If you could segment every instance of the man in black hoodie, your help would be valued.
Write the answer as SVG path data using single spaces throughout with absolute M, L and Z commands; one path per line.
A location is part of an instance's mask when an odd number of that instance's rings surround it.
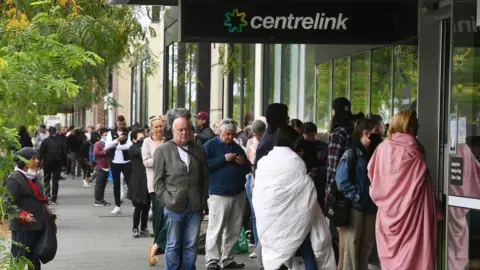
M 67 156 L 67 151 L 64 144 L 59 140 L 56 135 L 57 131 L 55 127 L 49 127 L 49 137 L 43 140 L 40 147 L 40 151 L 41 164 L 43 165 L 44 177 L 44 192 L 46 197 L 48 197 L 53 205 L 57 204 L 58 187 L 58 183 L 60 179 L 61 170 L 64 163 L 63 157 Z M 52 181 L 52 189 L 50 184 Z
M 265 156 L 273 149 L 274 145 L 274 135 L 279 127 L 283 126 L 288 125 L 289 120 L 288 111 L 288 106 L 284 104 L 278 103 L 274 103 L 269 105 L 266 111 L 266 120 L 268 126 L 266 132 L 261 139 L 258 146 L 256 153 L 254 168 L 254 174 L 257 168 L 258 162 L 261 158 Z M 259 269 L 264 269 L 263 266 L 261 252 L 261 245 L 259 240 L 256 247 L 257 262 Z

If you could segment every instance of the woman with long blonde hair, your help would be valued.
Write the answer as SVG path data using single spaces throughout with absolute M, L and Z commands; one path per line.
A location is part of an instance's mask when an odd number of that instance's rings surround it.
M 142 150 L 142 156 L 143 162 L 146 168 L 147 176 L 148 191 L 151 197 L 152 205 L 154 237 L 154 243 L 148 246 L 148 263 L 151 265 L 155 265 L 158 261 L 155 255 L 164 253 L 166 242 L 166 231 L 162 229 L 164 228 L 163 207 L 155 194 L 153 182 L 154 181 L 153 170 L 153 160 L 155 149 L 159 146 L 164 143 L 164 116 L 153 116 L 149 118 L 151 134 L 152 135 L 144 139 Z
M 416 139 L 419 127 L 416 111 L 400 111 L 395 115 L 390 124 L 386 140 L 377 148 L 368 165 L 368 175 L 371 181 L 370 192 L 371 199 L 378 207 L 376 222 L 376 237 L 377 247 L 382 269 L 408 270 L 412 269 L 433 270 L 435 266 L 437 247 L 437 215 L 435 205 L 435 199 L 432 180 L 425 159 L 425 154 L 423 149 Z

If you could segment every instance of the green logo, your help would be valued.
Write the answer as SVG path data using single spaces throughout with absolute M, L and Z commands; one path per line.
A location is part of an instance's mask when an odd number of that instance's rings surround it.
M 243 27 L 247 26 L 249 24 L 246 20 L 246 13 L 242 12 L 239 12 L 238 9 L 233 9 L 232 12 L 226 12 L 225 14 L 225 18 L 224 25 L 228 30 L 228 31 L 232 33 L 236 32 L 240 33 L 243 31 Z

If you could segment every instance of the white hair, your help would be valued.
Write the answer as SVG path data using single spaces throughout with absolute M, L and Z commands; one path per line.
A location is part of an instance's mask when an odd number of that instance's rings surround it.
M 237 125 L 236 121 L 235 121 L 231 119 L 227 118 L 227 119 L 222 120 L 219 127 L 221 131 L 231 131 L 236 132 L 237 130 Z

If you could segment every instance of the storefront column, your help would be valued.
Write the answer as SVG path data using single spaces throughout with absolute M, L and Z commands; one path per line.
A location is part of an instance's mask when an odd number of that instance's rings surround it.
M 210 110 L 210 120 L 212 124 L 219 120 L 223 119 L 223 104 L 224 100 L 223 85 L 224 76 L 222 75 L 223 67 L 223 62 L 220 61 L 220 50 L 224 49 L 220 47 L 225 45 L 222 44 L 212 44 L 211 47 L 212 52 L 211 55 L 211 73 Z
M 263 60 L 264 48 L 263 50 L 264 44 L 255 44 L 255 65 L 254 70 L 255 68 L 254 99 L 254 119 L 258 118 L 264 114 L 263 109 Z
M 200 83 L 197 83 L 196 99 L 197 101 L 197 112 L 202 111 L 210 111 L 210 99 L 211 77 L 211 43 L 202 42 L 198 44 L 198 48 L 197 71 L 197 78 Z

